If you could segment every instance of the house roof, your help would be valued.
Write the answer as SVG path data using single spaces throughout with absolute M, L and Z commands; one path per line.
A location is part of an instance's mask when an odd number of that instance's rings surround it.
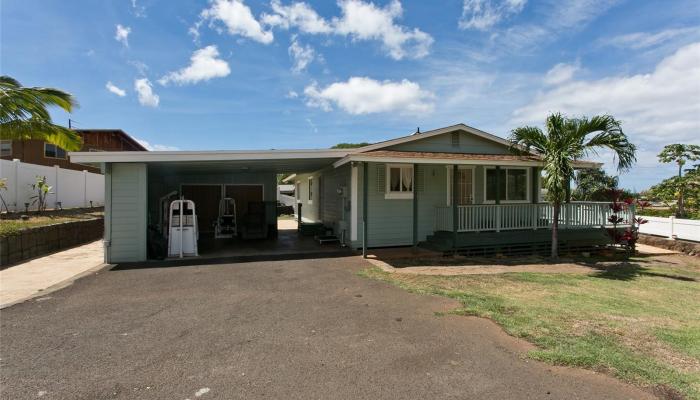
M 469 126 L 463 123 L 453 125 L 420 133 L 416 133 L 409 135 L 376 143 L 366 146 L 358 148 L 358 152 L 365 152 L 372 151 L 396 145 L 423 139 L 443 134 L 460 130 L 499 144 L 510 147 L 511 143 L 507 140 L 497 136 Z
M 382 150 L 376 150 L 374 151 L 351 154 L 334 163 L 334 167 L 338 167 L 348 162 L 357 161 L 370 161 L 425 164 L 451 164 L 492 165 L 497 162 L 500 165 L 516 165 L 521 166 L 525 165 L 536 166 L 542 165 L 542 161 L 541 157 L 534 155 L 490 154 L 452 153 L 426 152 L 414 152 Z M 578 168 L 597 168 L 603 164 L 587 161 L 575 161 L 574 166 Z
M 143 151 L 149 151 L 143 145 L 121 129 L 73 129 L 77 132 L 82 134 L 99 133 L 114 133 L 119 135 L 135 147 Z
M 317 149 L 295 150 L 209 151 L 161 151 L 111 152 L 70 152 L 71 161 L 81 163 L 146 162 L 171 163 L 192 162 L 222 162 L 226 163 L 237 162 L 279 163 L 289 160 L 295 160 L 295 166 L 304 160 L 310 161 L 304 167 L 318 166 L 324 161 L 337 167 L 351 161 L 365 161 L 448 164 L 452 163 L 493 165 L 495 161 L 502 165 L 541 165 L 541 160 L 537 154 L 530 151 L 530 155 L 502 155 L 447 153 L 412 152 L 382 150 L 395 145 L 420 140 L 439 135 L 460 130 L 505 146 L 510 146 L 510 141 L 461 123 L 455 125 L 389 140 L 354 149 Z M 578 168 L 597 168 L 603 164 L 585 161 L 577 161 L 573 165 Z M 300 172 L 285 167 L 285 171 Z

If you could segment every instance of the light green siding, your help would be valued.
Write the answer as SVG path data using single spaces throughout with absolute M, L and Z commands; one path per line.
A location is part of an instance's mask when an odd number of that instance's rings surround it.
M 447 133 L 388 147 L 381 150 L 432 152 L 467 153 L 490 154 L 509 154 L 509 150 L 507 146 L 461 131 L 455 131 L 459 138 L 453 141 L 453 133 Z
M 336 169 L 332 167 L 323 170 L 320 177 L 321 201 L 319 205 L 320 219 L 326 226 L 333 227 L 335 233 L 340 237 L 349 238 L 350 202 L 350 165 L 347 164 Z M 344 229 L 346 235 L 341 234 Z
M 108 263 L 145 261 L 147 257 L 146 225 L 147 171 L 146 163 L 121 163 L 111 165 L 107 170 L 107 177 L 109 202 L 107 208 L 106 240 L 109 244 L 105 256 Z
M 319 210 L 321 191 L 318 189 L 321 184 L 320 180 L 321 172 L 317 172 L 309 174 L 299 174 L 294 180 L 295 184 L 298 184 L 297 200 L 301 203 L 302 217 L 302 221 L 307 223 L 316 222 L 321 222 L 321 218 Z M 312 199 L 309 198 L 309 181 L 310 177 L 312 182 Z

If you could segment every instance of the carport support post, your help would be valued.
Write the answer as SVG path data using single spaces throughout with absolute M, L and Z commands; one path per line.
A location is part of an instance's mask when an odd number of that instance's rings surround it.
M 367 219 L 368 213 L 368 163 L 363 161 L 363 225 L 363 231 L 362 250 L 363 258 L 367 258 L 367 242 L 368 230 Z
M 458 166 L 455 164 L 452 169 L 452 199 L 451 197 L 452 206 L 453 244 L 453 251 L 456 256 L 457 253 L 458 229 L 458 191 L 457 187 L 458 179 Z
M 413 188 L 412 186 L 413 192 L 413 247 L 416 248 L 418 244 L 418 192 L 417 188 L 418 170 L 418 164 L 414 164 L 413 167 Z

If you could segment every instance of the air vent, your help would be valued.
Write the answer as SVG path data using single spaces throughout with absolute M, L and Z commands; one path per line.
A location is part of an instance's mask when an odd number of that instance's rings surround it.
M 451 133 L 451 143 L 453 147 L 459 147 L 460 143 L 460 136 L 459 132 L 455 132 Z

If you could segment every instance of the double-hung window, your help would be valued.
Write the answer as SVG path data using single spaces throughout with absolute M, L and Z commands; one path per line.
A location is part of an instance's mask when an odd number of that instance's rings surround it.
M 413 198 L 413 191 L 414 187 L 413 176 L 413 166 L 409 164 L 389 164 L 386 168 L 386 188 L 385 199 L 409 199 Z
M 500 202 L 511 203 L 522 203 L 529 202 L 530 198 L 529 183 L 529 169 L 525 167 L 510 167 L 497 169 L 495 168 L 485 168 L 485 194 L 487 203 L 494 203 L 498 193 Z

